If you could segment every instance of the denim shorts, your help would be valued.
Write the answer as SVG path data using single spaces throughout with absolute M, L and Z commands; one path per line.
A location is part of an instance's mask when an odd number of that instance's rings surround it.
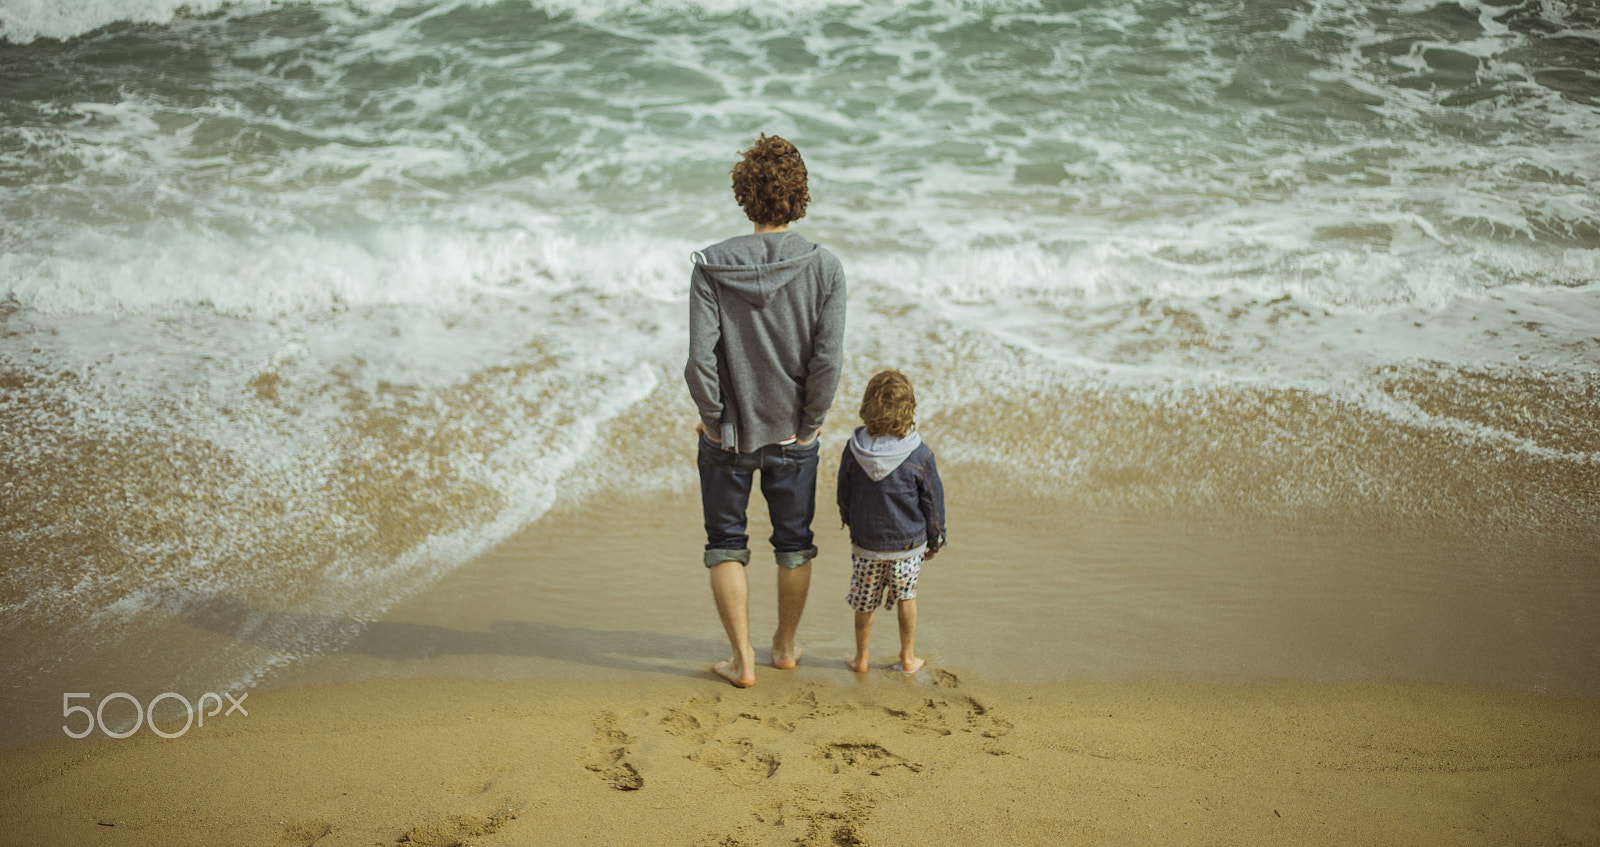
M 702 434 L 699 439 L 698 456 L 702 503 L 707 541 L 703 560 L 707 568 L 731 560 L 748 564 L 750 556 L 746 514 L 751 491 L 758 473 L 761 492 L 766 500 L 773 531 L 770 539 L 779 566 L 793 568 L 805 564 L 817 555 L 811 524 L 814 516 L 820 438 L 809 444 L 773 444 L 745 454 L 729 450 Z

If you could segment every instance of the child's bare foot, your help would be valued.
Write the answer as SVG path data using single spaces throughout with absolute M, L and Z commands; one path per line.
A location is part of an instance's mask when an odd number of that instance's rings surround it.
M 802 648 L 795 646 L 790 651 L 783 651 L 775 643 L 772 650 L 772 664 L 774 668 L 786 670 L 796 668 L 803 652 Z
M 925 659 L 914 656 L 909 659 L 903 659 L 894 665 L 894 669 L 899 670 L 907 674 L 914 673 L 921 669 L 925 664 Z
M 750 688 L 756 683 L 753 671 L 748 665 L 742 665 L 735 659 L 732 658 L 715 663 L 712 668 L 713 672 L 722 677 L 738 688 Z
M 857 656 L 847 661 L 847 667 L 851 670 L 858 673 L 865 673 L 869 668 L 869 661 L 867 657 Z

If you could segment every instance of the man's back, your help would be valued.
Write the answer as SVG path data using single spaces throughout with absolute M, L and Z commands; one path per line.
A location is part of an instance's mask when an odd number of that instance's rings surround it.
M 690 354 L 684 376 L 708 432 L 717 433 L 726 445 L 743 453 L 792 438 L 810 442 L 819 428 L 836 392 L 842 360 L 846 291 L 841 265 L 829 251 L 790 231 L 736 236 L 698 252 L 691 281 Z

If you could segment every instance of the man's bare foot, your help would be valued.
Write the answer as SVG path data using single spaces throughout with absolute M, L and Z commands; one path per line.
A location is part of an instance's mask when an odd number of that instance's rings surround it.
M 865 673 L 869 668 L 869 660 L 865 657 L 855 657 L 847 661 L 847 667 L 851 670 L 858 673 Z
M 921 669 L 925 664 L 924 658 L 914 656 L 908 660 L 903 659 L 895 664 L 894 669 L 899 670 L 905 673 L 914 673 Z
M 786 670 L 796 668 L 803 652 L 802 648 L 795 646 L 790 652 L 784 652 L 774 645 L 772 652 L 772 664 L 774 668 Z
M 752 669 L 747 666 L 742 668 L 736 659 L 732 658 L 715 663 L 712 668 L 713 672 L 722 677 L 738 688 L 749 688 L 755 684 L 755 677 Z

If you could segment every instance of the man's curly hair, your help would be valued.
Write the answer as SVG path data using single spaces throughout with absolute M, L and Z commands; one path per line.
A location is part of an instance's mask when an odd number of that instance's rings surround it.
M 900 371 L 892 368 L 879 371 L 870 380 L 864 392 L 859 414 L 866 427 L 869 436 L 876 437 L 888 434 L 900 439 L 906 437 L 913 428 L 916 402 L 912 386 L 908 378 Z
M 805 216 L 809 198 L 806 167 L 798 150 L 792 143 L 778 136 L 768 136 L 763 133 L 753 146 L 741 153 L 741 157 L 731 170 L 733 192 L 738 203 L 753 223 L 770 226 L 782 226 Z

